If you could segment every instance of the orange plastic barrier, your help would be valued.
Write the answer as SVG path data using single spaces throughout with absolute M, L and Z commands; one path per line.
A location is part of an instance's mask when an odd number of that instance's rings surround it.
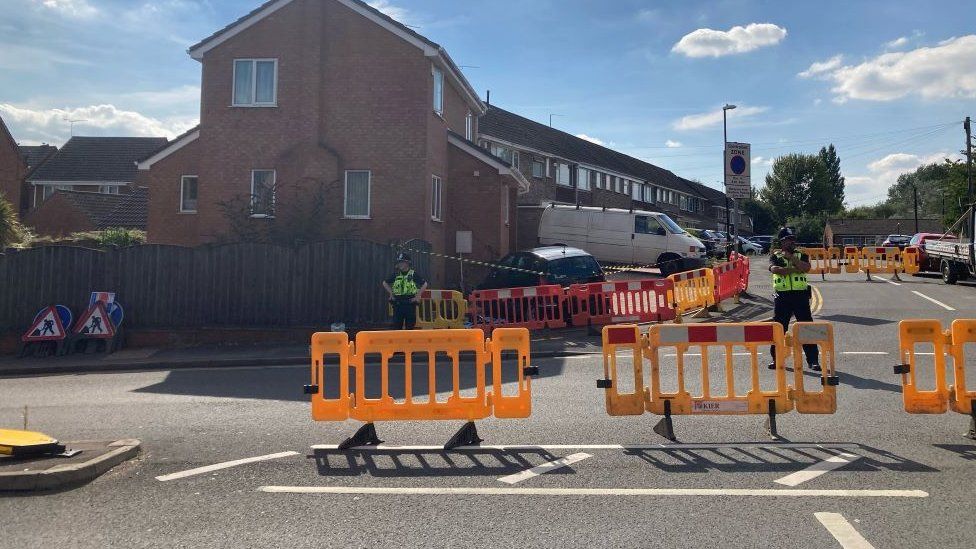
M 866 247 L 861 250 L 860 257 L 861 264 L 860 266 L 867 276 L 867 280 L 871 280 L 871 274 L 892 274 L 897 275 L 900 270 L 901 262 L 901 252 L 899 248 L 895 247 Z
M 906 247 L 901 256 L 902 260 L 902 272 L 909 274 L 915 274 L 919 273 L 921 269 L 920 260 L 920 249 L 917 247 L 911 246 L 913 247 Z
M 606 410 L 611 416 L 638 415 L 646 412 L 665 416 L 653 430 L 669 439 L 675 440 L 672 415 L 726 415 L 768 414 L 770 434 L 777 438 L 776 416 L 794 409 L 803 414 L 833 414 L 836 410 L 836 387 L 838 380 L 834 367 L 833 331 L 829 322 L 796 323 L 788 339 L 779 323 L 700 324 L 690 325 L 652 325 L 645 336 L 633 325 L 607 326 L 603 330 L 604 376 L 596 385 L 605 390 Z M 804 388 L 802 348 L 805 343 L 821 346 L 823 369 L 820 392 Z M 777 353 L 773 387 L 763 388 L 759 374 L 767 370 L 760 360 L 768 345 L 776 345 L 781 349 L 792 348 L 792 353 Z M 737 390 L 733 349 L 746 349 L 750 359 L 748 370 L 750 382 L 747 391 Z M 693 395 L 687 388 L 685 358 L 693 348 L 701 358 L 699 391 Z M 676 359 L 676 389 L 671 392 L 663 390 L 661 358 L 664 352 Z M 723 356 L 725 393 L 714 392 L 710 377 L 714 373 L 709 360 L 713 353 Z M 620 382 L 627 374 L 621 373 L 620 358 L 633 357 L 633 391 L 620 393 Z M 791 357 L 794 364 L 794 386 L 789 386 L 785 365 Z M 649 381 L 644 379 L 643 359 L 650 361 Z
M 845 272 L 851 274 L 860 272 L 860 250 L 856 247 L 848 246 L 844 248 Z
M 808 255 L 811 266 L 810 274 L 819 274 L 823 275 L 830 274 L 841 274 L 841 254 L 839 248 L 801 248 L 800 251 Z
M 673 293 L 673 282 L 668 279 L 652 280 L 609 282 L 572 285 L 567 292 L 569 303 L 572 308 L 572 322 L 574 326 L 601 325 L 625 322 L 638 323 L 673 320 L 676 315 L 669 296 Z
M 445 290 L 426 290 L 421 294 L 420 301 L 417 305 L 417 328 L 422 329 L 432 329 L 463 328 L 467 313 L 467 304 L 461 292 Z M 392 304 L 388 309 L 388 315 L 393 316 Z
M 715 304 L 714 283 L 714 272 L 710 269 L 698 269 L 691 271 L 677 273 L 668 277 L 674 285 L 673 300 L 676 315 L 675 322 L 680 323 L 682 314 L 693 309 L 710 307 Z
M 468 310 L 472 316 L 473 326 L 489 333 L 497 327 L 523 327 L 532 330 L 547 328 L 561 328 L 567 325 L 564 313 L 566 297 L 561 286 L 556 285 L 534 287 L 475 291 L 469 297 Z
M 342 421 L 352 418 L 366 423 L 358 432 L 340 445 L 340 449 L 379 444 L 374 425 L 375 421 L 398 420 L 466 420 L 465 426 L 444 446 L 448 449 L 480 442 L 473 421 L 493 415 L 499 418 L 525 418 L 531 414 L 531 376 L 538 374 L 537 369 L 530 367 L 529 332 L 523 328 L 499 328 L 494 331 L 492 339 L 486 339 L 482 330 L 432 330 L 365 332 L 357 333 L 355 345 L 350 344 L 346 333 L 317 333 L 312 336 L 311 384 L 305 386 L 305 393 L 311 395 L 312 418 L 317 421 Z M 517 365 L 516 390 L 513 395 L 503 394 L 502 387 L 503 353 L 513 354 Z M 438 398 L 438 379 L 449 378 L 451 389 L 446 398 Z M 402 367 L 402 379 L 391 379 L 391 364 Z M 391 395 L 391 383 L 404 389 L 402 395 Z M 415 376 L 414 367 L 425 367 L 427 376 Z M 426 380 L 426 389 L 414 391 L 414 383 Z M 492 368 L 489 392 L 486 368 L 489 364 Z M 474 384 L 470 390 L 462 390 L 462 384 Z
M 713 296 L 715 303 L 731 298 L 736 297 L 741 293 L 747 290 L 748 284 L 749 268 L 748 259 L 738 254 L 734 254 L 729 262 L 722 263 L 713 267 L 713 273 L 714 283 Z

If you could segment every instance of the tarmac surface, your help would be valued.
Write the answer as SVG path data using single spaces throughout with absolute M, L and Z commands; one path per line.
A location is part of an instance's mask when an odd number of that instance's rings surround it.
M 604 377 L 602 355 L 533 359 L 541 374 L 532 383 L 533 412 L 527 420 L 488 419 L 477 423 L 483 447 L 446 452 L 440 448 L 464 422 L 378 422 L 378 434 L 390 447 L 340 452 L 334 446 L 358 429 L 358 422 L 313 423 L 302 387 L 309 379 L 308 366 L 209 368 L 26 377 L 0 379 L 0 424 L 18 425 L 24 404 L 30 406 L 31 426 L 60 438 L 103 440 L 139 438 L 143 454 L 77 489 L 29 496 L 0 497 L 1 546 L 304 547 L 362 546 L 489 547 L 625 546 L 634 547 L 916 547 L 972 545 L 976 538 L 971 505 L 976 468 L 976 443 L 963 437 L 969 419 L 961 414 L 909 415 L 903 411 L 900 380 L 891 370 L 899 362 L 898 321 L 911 318 L 953 319 L 976 317 L 976 285 L 945 286 L 937 278 L 903 277 L 903 282 L 864 281 L 863 275 L 832 275 L 825 282 L 812 277 L 820 297 L 815 317 L 834 324 L 839 407 L 835 415 L 782 414 L 777 419 L 782 442 L 772 442 L 764 430 L 765 416 L 675 416 L 676 444 L 653 433 L 657 415 L 609 417 L 596 379 Z M 754 317 L 767 314 L 771 290 L 759 259 L 753 270 Z M 734 356 L 737 387 L 749 385 L 746 352 Z M 662 383 L 674 385 L 675 356 L 662 355 Z M 701 380 L 695 356 L 686 356 L 689 389 Z M 970 344 L 966 361 L 970 379 L 976 379 L 976 344 Z M 931 379 L 922 355 L 917 369 L 923 383 Z M 812 372 L 804 379 L 819 386 Z

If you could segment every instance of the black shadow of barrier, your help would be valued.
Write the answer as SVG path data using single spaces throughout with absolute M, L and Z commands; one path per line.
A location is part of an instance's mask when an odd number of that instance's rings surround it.
M 535 449 L 479 449 L 467 448 L 462 451 L 390 449 L 377 448 L 364 450 L 315 449 L 308 459 L 314 459 L 319 476 L 358 476 L 367 474 L 377 478 L 404 477 L 500 476 L 517 473 L 559 458 L 543 448 Z M 569 466 L 553 470 L 546 474 L 576 474 Z M 526 458 L 533 455 L 533 461 Z
M 976 461 L 976 444 L 936 444 L 932 446 L 955 453 L 964 459 L 972 461 Z

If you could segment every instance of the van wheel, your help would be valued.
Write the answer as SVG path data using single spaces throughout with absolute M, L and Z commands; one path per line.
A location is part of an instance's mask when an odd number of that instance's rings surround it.
M 661 271 L 662 276 L 667 277 L 671 275 L 682 271 L 683 267 L 683 262 L 681 257 L 673 254 L 664 254 L 659 257 L 657 262 Z
M 956 271 L 953 264 L 946 260 L 943 260 L 941 266 L 941 271 L 943 280 L 945 284 L 952 285 L 956 284 L 958 279 Z

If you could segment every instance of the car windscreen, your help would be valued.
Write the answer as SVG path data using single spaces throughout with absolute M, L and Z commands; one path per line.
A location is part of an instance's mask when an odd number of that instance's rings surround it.
M 549 272 L 555 278 L 560 279 L 583 280 L 598 276 L 601 274 L 600 266 L 592 256 L 575 256 L 563 258 L 553 260 L 549 262 Z
M 922 240 L 922 235 L 920 234 L 916 234 L 918 235 L 913 236 L 910 241 L 910 245 L 914 246 L 919 244 L 918 243 Z
M 669 217 L 665 214 L 661 214 L 656 216 L 659 222 L 665 226 L 670 233 L 677 234 L 685 234 L 685 231 L 676 223 Z

